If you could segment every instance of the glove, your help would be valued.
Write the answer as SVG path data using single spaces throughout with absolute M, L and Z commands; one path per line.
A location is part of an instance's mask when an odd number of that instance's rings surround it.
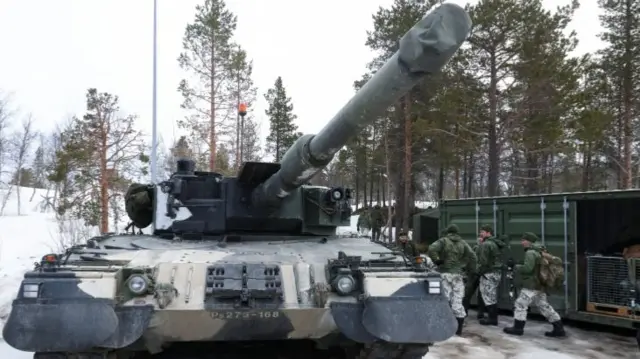
M 357 231 L 360 232 L 360 228 L 361 227 L 357 226 Z
M 434 261 L 434 264 L 438 266 L 439 266 L 443 264 L 444 264 L 444 260 L 437 259 L 439 260 Z

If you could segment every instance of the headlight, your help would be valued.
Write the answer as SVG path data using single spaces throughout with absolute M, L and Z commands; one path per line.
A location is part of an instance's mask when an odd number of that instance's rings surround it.
M 131 275 L 127 281 L 127 286 L 130 291 L 134 294 L 138 295 L 142 294 L 146 292 L 148 288 L 148 283 L 145 277 L 141 275 Z
M 345 196 L 344 197 L 344 192 L 342 188 L 333 188 L 329 190 L 329 191 L 325 193 L 325 200 L 330 203 L 335 203 L 343 200 Z
M 23 291 L 22 293 L 24 298 L 38 298 L 39 288 L 39 284 L 24 284 L 23 287 Z
M 441 283 L 442 282 L 438 281 L 433 280 L 435 281 L 428 281 L 428 293 L 431 294 L 440 294 L 441 292 Z
M 335 278 L 334 283 L 334 287 L 337 292 L 342 295 L 346 295 L 352 292 L 355 288 L 355 279 L 350 275 L 342 275 Z

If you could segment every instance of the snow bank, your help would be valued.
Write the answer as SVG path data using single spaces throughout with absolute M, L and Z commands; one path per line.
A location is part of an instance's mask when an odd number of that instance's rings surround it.
M 40 213 L 41 201 L 46 191 L 37 189 L 34 197 L 32 188 L 20 188 L 21 204 L 20 216 L 18 214 L 17 187 L 14 187 L 7 199 L 4 213 L 0 218 L 0 330 L 3 326 L 10 310 L 12 300 L 16 296 L 19 285 L 25 272 L 33 268 L 33 264 L 38 261 L 44 255 L 57 247 L 59 229 L 53 213 Z M 0 347 L 0 358 L 20 359 L 32 358 L 32 354 L 18 351 L 1 342 Z M 0 190 L 0 199 L 6 198 L 7 190 Z
M 426 209 L 430 207 L 434 208 L 438 206 L 438 202 L 432 201 L 416 201 L 415 203 L 415 207 L 422 209 Z M 370 203 L 373 207 L 374 206 L 378 204 L 377 200 Z M 362 208 L 364 206 L 364 202 L 359 204 L 358 208 Z M 388 200 L 386 203 L 380 203 L 380 207 L 388 204 Z M 356 209 L 356 205 L 352 205 L 352 210 Z M 396 204 L 392 201 L 392 205 Z M 368 201 L 367 203 L 367 207 L 369 205 Z

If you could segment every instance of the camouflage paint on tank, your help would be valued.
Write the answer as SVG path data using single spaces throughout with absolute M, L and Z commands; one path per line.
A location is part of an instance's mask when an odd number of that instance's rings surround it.
M 24 351 L 77 351 L 96 346 L 111 348 L 126 347 L 142 337 L 148 350 L 158 352 L 163 344 L 178 341 L 225 341 L 269 339 L 318 339 L 341 332 L 357 341 L 366 342 L 382 339 L 389 342 L 435 342 L 445 340 L 455 333 L 456 323 L 443 296 L 425 294 L 425 273 L 387 272 L 366 274 L 362 283 L 364 296 L 368 300 L 366 310 L 362 301 L 353 296 L 340 296 L 330 291 L 325 270 L 327 260 L 335 257 L 338 251 L 369 258 L 380 256 L 370 253 L 384 251 L 384 247 L 363 238 L 336 238 L 325 244 L 290 239 L 286 241 L 230 243 L 224 248 L 219 248 L 217 242 L 172 243 L 149 236 L 112 236 L 99 244 L 103 265 L 71 265 L 68 272 L 47 273 L 33 272 L 25 278 L 23 285 L 36 284 L 40 285 L 40 299 L 17 298 L 4 331 L 4 338 L 11 345 Z M 205 274 L 210 264 L 237 264 L 251 263 L 278 264 L 282 275 L 282 302 L 274 309 L 242 309 L 206 306 Z M 170 303 L 160 309 L 156 292 L 134 297 L 126 294 L 127 273 L 146 273 L 156 285 L 167 284 L 176 289 L 177 294 Z M 59 337 L 52 336 L 50 326 L 42 323 L 55 323 Z M 132 250 L 112 250 L 103 248 L 130 248 L 155 248 Z M 419 326 L 424 330 L 418 332 L 401 329 Z M 260 313 L 272 313 L 267 317 L 260 317 Z

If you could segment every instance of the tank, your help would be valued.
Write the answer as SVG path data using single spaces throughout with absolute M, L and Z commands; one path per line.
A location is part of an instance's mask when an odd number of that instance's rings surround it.
M 179 159 L 176 172 L 162 184 L 132 184 L 126 196 L 126 206 L 133 226 L 151 233 L 104 234 L 62 254 L 46 254 L 35 268 L 25 275 L 3 331 L 4 341 L 20 351 L 33 352 L 38 359 L 241 358 L 252 356 L 264 358 L 421 359 L 433 344 L 449 339 L 457 330 L 457 321 L 440 289 L 441 275 L 418 264 L 420 259 L 407 258 L 365 238 L 353 238 L 337 234 L 337 227 L 350 225 L 351 194 L 348 188 L 311 186 L 308 181 L 325 168 L 344 145 L 426 77 L 441 70 L 470 34 L 471 20 L 465 11 L 457 5 L 445 4 L 430 12 L 399 40 L 399 49 L 317 135 L 303 135 L 287 152 L 280 163 L 245 162 L 236 177 L 225 177 L 217 173 L 195 171 L 193 160 Z

